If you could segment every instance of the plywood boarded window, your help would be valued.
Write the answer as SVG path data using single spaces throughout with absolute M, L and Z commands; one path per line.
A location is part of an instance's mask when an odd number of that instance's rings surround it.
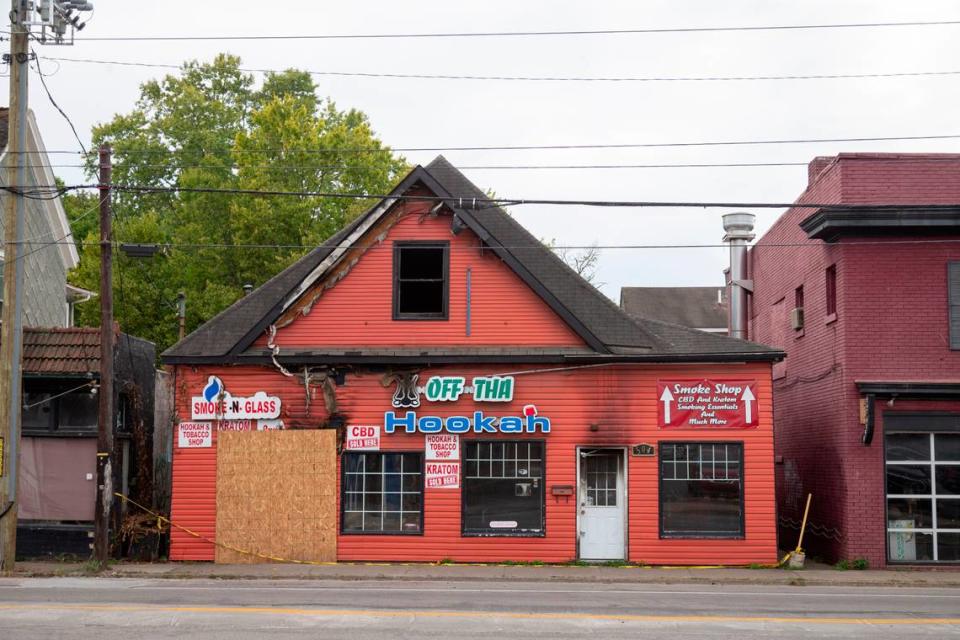
M 217 437 L 217 508 L 216 537 L 217 541 L 216 558 L 217 563 L 253 563 L 271 561 L 265 556 L 302 561 L 335 561 L 336 556 L 336 434 L 333 430 L 218 432 Z M 241 549 L 249 553 L 241 553 L 220 545 Z

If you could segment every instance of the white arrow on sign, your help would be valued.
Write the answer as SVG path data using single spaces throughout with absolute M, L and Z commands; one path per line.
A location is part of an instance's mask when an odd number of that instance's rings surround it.
M 669 387 L 665 387 L 663 392 L 660 397 L 660 399 L 664 404 L 664 423 L 668 425 L 671 421 L 671 409 L 670 404 L 674 399 L 674 397 L 670 391 Z
M 745 404 L 745 416 L 747 425 L 752 423 L 752 402 L 756 399 L 748 384 L 743 392 L 742 399 Z

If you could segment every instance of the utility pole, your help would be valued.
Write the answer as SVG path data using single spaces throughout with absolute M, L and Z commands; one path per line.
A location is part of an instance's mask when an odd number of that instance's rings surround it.
M 100 287 L 101 333 L 97 470 L 97 495 L 95 518 L 94 556 L 102 568 L 106 566 L 110 550 L 110 538 L 109 534 L 113 496 L 113 471 L 112 467 L 114 418 L 113 413 L 114 344 L 112 278 L 112 243 L 111 176 L 112 170 L 111 149 L 108 144 L 99 148 L 100 243 Z
M 7 154 L 9 159 L 7 184 L 12 190 L 8 191 L 5 212 L 3 271 L 3 304 L 0 324 L 0 570 L 8 572 L 14 570 L 16 543 L 17 511 L 17 484 L 22 396 L 21 384 L 22 344 L 22 307 L 23 301 L 25 201 L 22 191 L 26 186 L 26 146 L 29 52 L 28 47 L 27 0 L 11 0 L 10 94 Z

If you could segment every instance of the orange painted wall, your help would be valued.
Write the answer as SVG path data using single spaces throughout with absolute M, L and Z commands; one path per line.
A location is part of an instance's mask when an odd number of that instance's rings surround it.
M 329 345 L 354 346 L 500 346 L 515 345 L 538 346 L 583 346 L 583 342 L 515 273 L 489 250 L 481 252 L 478 238 L 470 230 L 452 236 L 449 216 L 420 218 L 431 203 L 398 204 L 405 211 L 383 242 L 370 248 L 344 278 L 320 297 L 308 314 L 279 330 L 275 343 L 282 347 Z M 449 320 L 396 321 L 392 320 L 393 242 L 404 240 L 441 240 L 450 242 Z M 468 268 L 471 272 L 471 334 L 466 333 L 466 281 Z M 266 346 L 266 338 L 261 336 L 256 345 Z
M 540 414 L 552 418 L 552 432 L 527 436 L 546 441 L 546 536 L 534 538 L 460 536 L 460 490 L 426 490 L 423 536 L 339 535 L 337 556 L 342 560 L 389 560 L 434 561 L 445 558 L 461 561 L 532 560 L 562 562 L 576 558 L 576 500 L 549 496 L 551 484 L 576 485 L 576 446 L 623 446 L 672 440 L 740 441 L 744 442 L 745 540 L 659 540 L 658 503 L 658 458 L 628 457 L 628 538 L 629 560 L 654 564 L 743 564 L 773 562 L 777 556 L 770 365 L 764 364 L 668 366 L 634 365 L 517 375 L 513 404 L 482 404 L 486 414 L 519 415 L 523 404 L 536 403 Z M 760 426 L 743 430 L 666 430 L 657 428 L 657 380 L 661 378 L 756 379 Z M 262 390 L 282 398 L 285 422 L 305 427 L 323 421 L 319 391 L 310 413 L 305 413 L 303 388 L 267 367 L 201 368 L 195 371 L 180 366 L 177 390 L 180 416 L 189 416 L 188 395 L 198 394 L 211 372 L 219 375 L 234 395 Z M 215 448 L 182 450 L 174 446 L 173 520 L 209 537 L 214 537 Z M 346 385 L 337 388 L 339 410 L 347 414 L 350 424 L 383 424 L 383 412 L 389 409 L 393 387 L 382 387 L 379 374 L 347 374 Z M 213 546 L 174 529 L 170 557 L 175 560 L 213 560 Z M 421 379 L 442 373 L 469 376 L 516 371 L 518 367 L 444 367 L 424 371 Z M 383 438 L 383 450 L 424 450 L 423 434 L 394 434 Z M 473 410 L 473 401 L 462 399 L 455 403 L 424 403 L 418 413 L 446 416 Z M 600 425 L 597 432 L 588 430 L 591 422 Z

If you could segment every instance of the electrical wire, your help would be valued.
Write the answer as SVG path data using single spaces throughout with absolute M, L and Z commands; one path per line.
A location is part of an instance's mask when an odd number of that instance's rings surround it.
M 531 82 L 645 83 L 664 82 L 676 83 L 691 82 L 789 81 L 918 77 L 944 77 L 960 75 L 960 70 L 850 73 L 778 75 L 683 76 L 531 76 L 441 74 L 372 72 L 317 70 L 305 70 L 307 74 L 320 77 L 358 77 L 376 79 L 398 79 L 486 81 Z M 177 64 L 44 56 L 44 59 L 54 61 L 131 67 L 182 70 L 183 66 Z M 237 67 L 238 71 L 246 73 L 277 74 L 281 70 Z
M 96 387 L 98 383 L 92 380 L 76 387 L 34 403 L 28 404 L 23 404 L 22 409 L 25 410 L 31 409 L 77 391 L 87 387 Z
M 323 34 L 212 35 L 94 36 L 83 38 L 89 42 L 206 41 L 319 40 L 453 38 L 593 36 L 660 34 L 745 32 L 760 31 L 785 31 L 911 27 L 948 26 L 960 24 L 960 20 L 939 20 L 933 21 L 870 22 L 781 25 L 691 27 L 658 28 L 549 30 L 453 32 Z
M 70 128 L 81 149 L 83 154 L 87 155 L 87 150 L 78 133 L 71 119 L 66 113 L 58 104 L 53 97 L 47 84 L 45 79 L 45 75 L 40 68 L 39 59 L 31 47 L 31 52 L 35 58 L 36 66 L 36 70 L 42 86 L 50 102 L 66 121 Z
M 894 203 L 855 204 L 804 202 L 785 202 L 662 201 L 604 200 L 469 197 L 305 191 L 265 190 L 229 188 L 168 186 L 164 187 L 112 184 L 108 187 L 113 191 L 136 193 L 189 193 L 275 197 L 322 198 L 360 200 L 382 200 L 442 203 L 462 210 L 475 210 L 503 206 L 537 205 L 597 207 L 606 208 L 667 208 L 786 209 L 794 208 L 811 209 L 829 208 L 839 211 L 911 210 L 932 212 L 957 210 L 960 204 Z M 100 188 L 99 184 L 60 186 L 55 185 L 38 188 L 47 190 L 54 195 L 50 197 L 32 196 L 36 199 L 54 199 L 70 191 Z M 1 190 L 30 197 L 29 192 L 13 187 L 0 186 Z
M 122 250 L 124 244 L 155 246 L 164 250 L 203 250 L 207 249 L 224 250 L 311 250 L 325 248 L 332 249 L 339 245 L 319 243 L 315 244 L 295 244 L 285 243 L 263 244 L 241 243 L 195 243 L 127 241 L 120 239 L 112 243 L 116 249 Z M 605 245 L 593 244 L 555 245 L 546 247 L 554 251 L 569 250 L 678 250 L 730 248 L 728 243 L 708 243 L 692 244 L 623 244 Z M 827 245 L 836 247 L 887 246 L 960 245 L 960 238 L 946 238 L 948 239 L 860 241 Z M 752 250 L 766 250 L 784 248 L 814 248 L 822 251 L 825 245 L 821 243 L 808 241 L 792 243 L 773 243 L 759 242 L 747 247 Z M 533 244 L 496 246 L 513 251 L 533 250 L 540 251 L 543 247 Z M 450 246 L 451 251 L 476 251 L 480 246 Z M 68 244 L 61 240 L 42 242 L 23 242 L 27 245 L 45 245 Z M 99 246 L 99 242 L 82 242 L 69 242 L 79 247 L 90 246 Z M 371 245 L 367 250 L 390 249 L 388 244 Z
M 494 145 L 415 147 L 381 147 L 322 149 L 296 149 L 273 147 L 268 147 L 244 150 L 245 153 L 271 153 L 288 152 L 325 154 L 418 152 L 483 151 L 562 150 L 694 147 L 768 145 L 830 143 L 939 140 L 959 139 L 960 134 L 938 134 L 933 135 L 819 138 L 677 142 L 637 143 L 607 143 L 524 145 Z M 140 156 L 172 153 L 170 150 L 119 149 L 114 149 L 114 153 L 120 156 Z M 79 154 L 74 150 L 47 150 L 46 154 Z M 34 154 L 41 153 L 36 151 L 22 151 L 10 153 Z M 206 150 L 198 149 L 195 153 L 206 154 Z

